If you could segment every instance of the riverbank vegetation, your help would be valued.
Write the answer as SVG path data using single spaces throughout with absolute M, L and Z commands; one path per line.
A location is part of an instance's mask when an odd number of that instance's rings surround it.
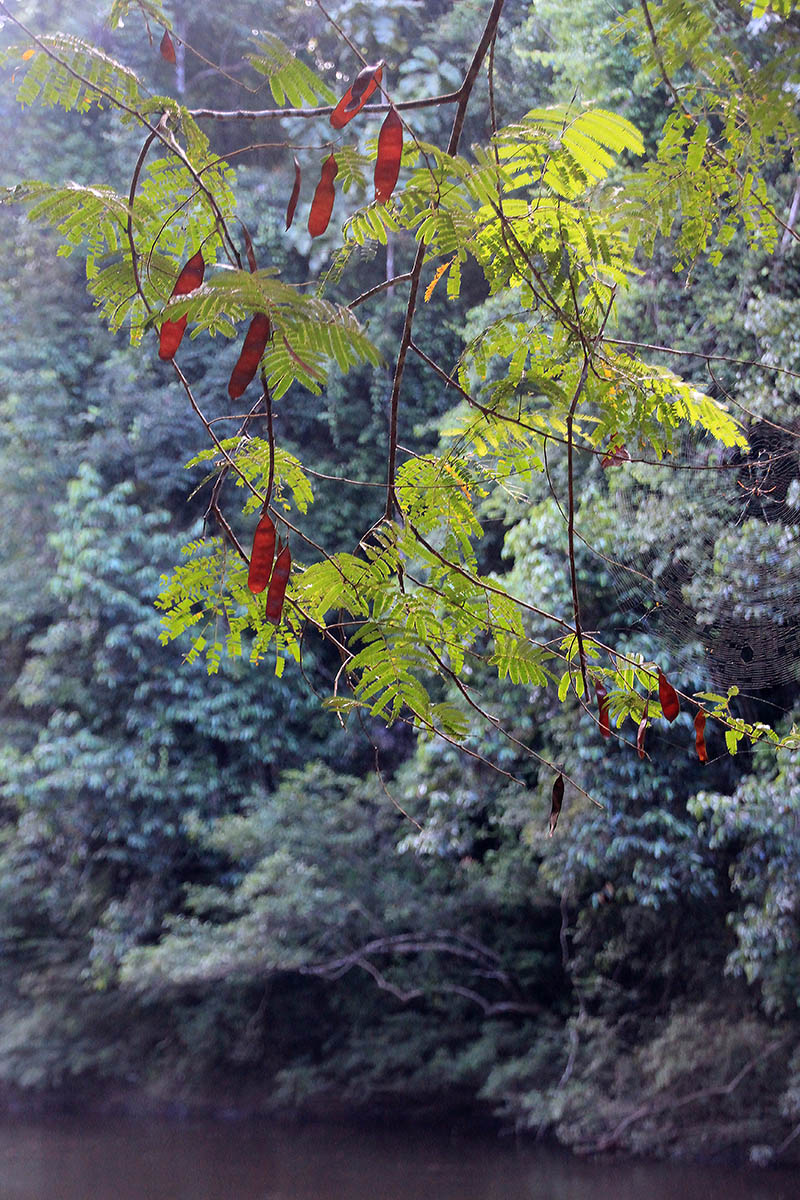
M 0 2 L 0 118 L 17 132 L 1 163 L 0 457 L 7 515 L 0 528 L 0 938 L 0 1079 L 17 1099 L 63 1095 L 281 1112 L 441 1115 L 465 1109 L 588 1152 L 742 1156 L 782 1162 L 800 1150 L 800 555 L 798 17 L 789 1 L 679 0 L 617 12 L 604 2 L 462 0 L 200 5 L 143 0 L 75 6 Z M 257 585 L 247 563 L 260 514 L 293 556 L 285 600 L 263 545 Z

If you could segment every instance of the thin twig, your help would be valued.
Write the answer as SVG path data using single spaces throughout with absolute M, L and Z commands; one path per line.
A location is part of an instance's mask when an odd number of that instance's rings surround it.
M 10 12 L 4 0 L 0 0 L 0 11 L 53 61 L 92 92 L 102 95 L 113 105 L 128 114 L 145 127 L 179 158 L 201 189 L 211 208 L 220 231 L 223 248 L 227 238 L 229 257 L 241 267 L 241 261 L 223 215 L 214 196 L 202 181 L 187 156 L 172 136 L 161 128 L 161 121 L 155 126 L 136 109 L 127 104 L 117 96 L 100 85 L 83 76 L 52 50 L 21 21 Z
M 258 110 L 234 110 L 192 109 L 188 110 L 190 116 L 196 119 L 211 119 L 220 121 L 265 120 L 277 119 L 302 118 L 312 119 L 331 115 L 334 110 L 334 104 L 312 108 L 278 108 Z M 458 103 L 461 92 L 459 91 L 414 100 L 400 101 L 392 103 L 372 103 L 365 105 L 361 112 L 366 117 L 373 113 L 387 113 L 392 108 L 404 111 L 423 109 L 442 105 Z
M 410 346 L 421 272 L 427 248 L 425 241 L 420 241 L 411 274 L 411 284 L 400 345 L 397 357 L 390 398 L 390 420 L 385 519 L 393 520 L 397 502 L 395 491 L 399 401 L 407 353 Z M 451 156 L 457 153 L 469 100 L 481 65 L 497 28 L 505 0 L 494 0 L 486 25 L 458 94 L 458 104 L 446 153 Z
M 381 292 L 399 283 L 407 281 L 412 278 L 412 272 L 406 272 L 392 277 L 371 288 L 349 303 L 346 307 L 352 310 Z

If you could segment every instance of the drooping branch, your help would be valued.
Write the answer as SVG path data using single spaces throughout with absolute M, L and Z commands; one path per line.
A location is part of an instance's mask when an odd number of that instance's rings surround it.
M 301 966 L 298 973 L 337 981 L 354 969 L 364 970 L 380 989 L 389 993 L 403 1005 L 435 994 L 459 996 L 476 1004 L 487 1017 L 505 1014 L 534 1015 L 542 1011 L 541 1005 L 514 999 L 494 1001 L 488 998 L 475 988 L 461 983 L 432 982 L 428 987 L 403 988 L 393 982 L 375 960 L 394 957 L 407 957 L 432 953 L 453 957 L 471 965 L 474 974 L 498 984 L 507 992 L 519 993 L 518 986 L 501 966 L 496 953 L 473 939 L 447 930 L 431 934 L 399 934 L 374 939 L 346 954 L 328 960 Z
M 712 1099 L 721 1098 L 731 1095 L 758 1066 L 772 1057 L 788 1044 L 785 1038 L 774 1043 L 751 1058 L 728 1082 L 698 1089 L 679 1097 L 667 1097 L 643 1104 L 623 1118 L 613 1130 L 590 1145 L 582 1147 L 584 1152 L 593 1153 L 604 1153 L 617 1147 L 621 1136 L 631 1125 L 646 1118 L 667 1112 L 674 1112 L 690 1105 Z
M 420 241 L 411 274 L 411 282 L 402 335 L 397 357 L 390 399 L 389 438 L 385 519 L 392 521 L 397 505 L 395 490 L 399 409 L 399 401 L 407 354 L 411 342 L 420 278 L 427 247 L 425 241 Z M 446 154 L 453 156 L 457 153 L 468 106 L 478 73 L 496 32 L 505 0 L 494 0 L 481 37 L 458 94 L 457 108 L 452 127 Z

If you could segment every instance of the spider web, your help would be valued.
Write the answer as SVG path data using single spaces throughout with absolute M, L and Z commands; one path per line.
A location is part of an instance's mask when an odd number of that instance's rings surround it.
M 759 423 L 751 434 L 749 453 L 723 451 L 710 439 L 688 434 L 679 451 L 660 467 L 630 461 L 608 470 L 609 499 L 617 525 L 607 554 L 616 561 L 607 565 L 624 610 L 641 615 L 641 622 L 663 646 L 674 651 L 703 678 L 718 686 L 736 685 L 743 690 L 759 690 L 800 678 L 800 440 Z

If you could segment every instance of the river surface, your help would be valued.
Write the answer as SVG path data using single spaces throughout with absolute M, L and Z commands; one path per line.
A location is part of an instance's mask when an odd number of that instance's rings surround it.
M 416 1130 L 390 1133 L 316 1126 L 297 1129 L 257 1122 L 167 1121 L 55 1117 L 46 1119 L 6 1118 L 0 1125 L 0 1200 L 799 1200 L 800 1170 L 761 1171 L 705 1166 L 675 1166 L 646 1163 L 596 1163 L 574 1158 L 565 1152 L 485 1137 L 453 1137 Z

